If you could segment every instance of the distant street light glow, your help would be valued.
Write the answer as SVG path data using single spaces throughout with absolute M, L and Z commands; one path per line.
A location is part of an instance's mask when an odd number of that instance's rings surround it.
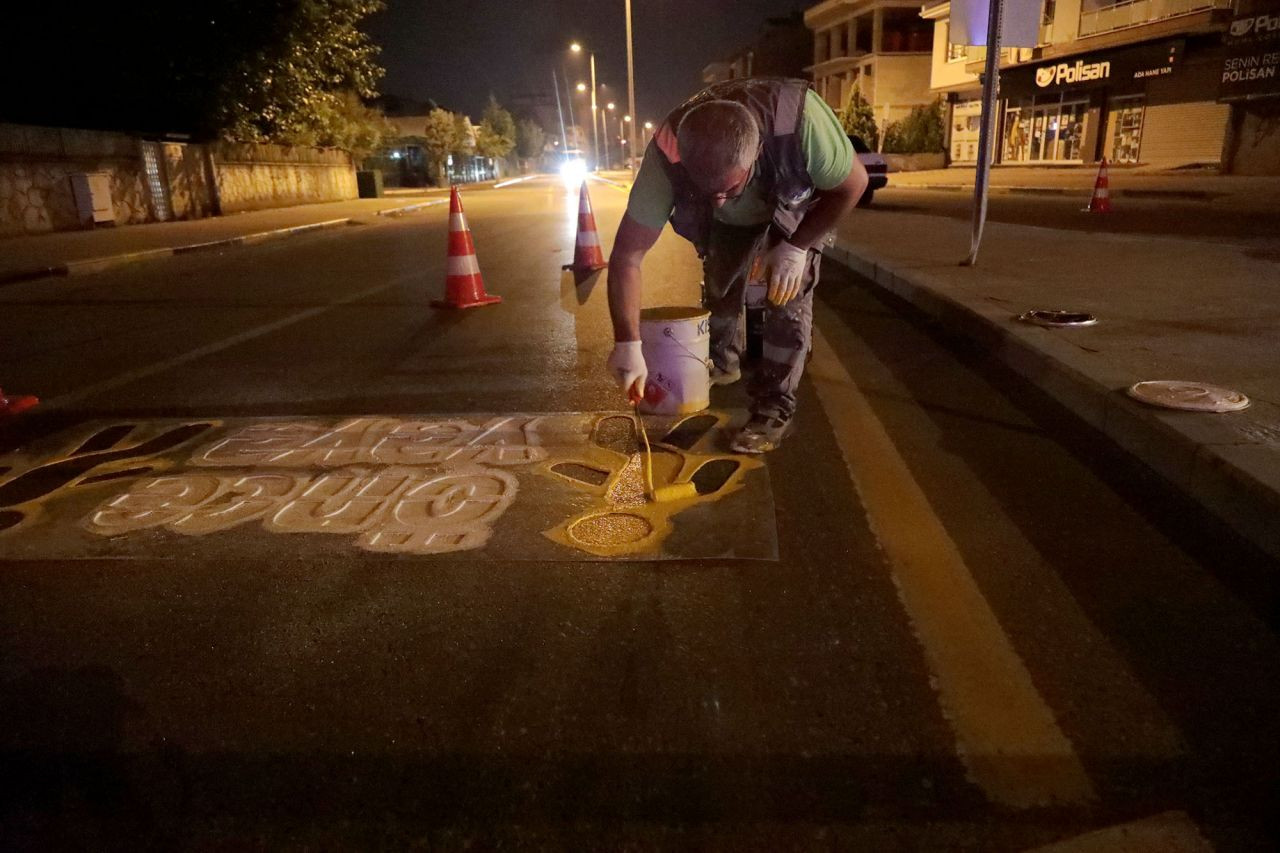
M 586 84 L 583 82 L 579 82 L 576 87 L 578 92 L 585 92 L 587 88 Z
M 575 157 L 565 161 L 562 165 L 560 170 L 562 178 L 566 185 L 572 186 L 576 186 L 581 183 L 587 172 L 586 162 L 581 158 Z

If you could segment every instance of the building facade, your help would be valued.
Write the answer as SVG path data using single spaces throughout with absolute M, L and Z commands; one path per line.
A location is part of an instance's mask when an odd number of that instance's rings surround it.
M 1002 51 L 996 161 L 1007 164 L 1088 164 L 1103 158 L 1115 164 L 1164 166 L 1221 166 L 1231 147 L 1232 105 L 1221 99 L 1225 54 L 1223 37 L 1233 17 L 1233 0 L 1043 0 L 1037 47 Z M 931 71 L 931 90 L 948 98 L 948 152 L 952 163 L 975 163 L 980 119 L 980 81 L 985 49 L 950 44 L 950 0 L 927 4 L 920 15 L 935 26 Z
M 929 89 L 933 35 L 931 23 L 920 18 L 920 0 L 826 0 L 806 9 L 804 22 L 813 35 L 812 64 L 809 68 L 816 90 L 834 110 L 844 109 L 855 90 L 874 107 L 877 120 L 883 125 L 906 117 L 912 108 L 931 102 L 936 95 Z
M 799 12 L 789 16 L 767 18 L 751 44 L 728 58 L 709 63 L 702 70 L 702 82 L 708 85 L 725 80 L 749 77 L 770 76 L 804 78 L 810 50 L 810 34 Z

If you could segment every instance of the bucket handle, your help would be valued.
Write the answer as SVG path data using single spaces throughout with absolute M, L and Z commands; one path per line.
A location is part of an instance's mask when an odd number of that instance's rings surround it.
M 675 338 L 670 327 L 663 328 L 663 335 L 680 348 L 687 354 L 681 357 L 688 357 L 700 362 L 710 371 L 712 363 L 710 358 L 702 358 L 691 350 L 682 342 Z

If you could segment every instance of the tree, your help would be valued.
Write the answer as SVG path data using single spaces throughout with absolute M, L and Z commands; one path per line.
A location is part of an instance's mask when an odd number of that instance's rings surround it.
M 360 21 L 385 7 L 381 0 L 278 0 L 228 0 L 220 16 L 230 11 L 228 28 L 240 27 L 239 36 L 256 49 L 241 49 L 220 79 L 211 122 L 221 136 L 234 140 L 339 145 L 343 139 L 367 137 L 371 118 L 353 107 L 352 97 L 371 98 L 377 94 L 375 86 L 384 71 L 374 62 L 379 50 L 359 28 Z M 365 127 L 349 127 L 343 116 Z
M 877 149 L 879 140 L 879 129 L 875 119 L 873 107 L 862 95 L 859 89 L 855 87 L 852 92 L 850 99 L 839 115 L 845 133 L 859 136 L 873 150 Z
M 470 158 L 475 153 L 476 145 L 476 131 L 468 116 L 460 114 L 454 114 L 454 121 L 455 132 L 453 149 L 449 152 L 459 158 Z
M 435 175 L 440 176 L 445 174 L 445 160 L 454 150 L 457 144 L 457 127 L 454 115 L 441 108 L 437 108 L 429 112 L 423 134 L 424 146 Z
M 476 152 L 482 156 L 497 159 L 505 158 L 516 145 L 516 126 L 511 114 L 500 105 L 491 93 L 476 139 Z
M 69 20 L 67 3 L 20 3 L 5 11 L 9 33 L 57 34 L 58 73 L 32 73 L 49 66 L 50 42 L 42 37 L 9 38 L 0 54 L 0 73 L 6 81 L 23 80 L 21 85 L 9 85 L 0 107 L 9 121 L 131 131 L 188 133 L 198 139 L 285 142 L 306 140 L 329 145 L 354 134 L 335 117 L 352 114 L 348 93 L 369 100 L 383 71 L 376 62 L 378 49 L 359 28 L 365 19 L 385 6 L 380 0 L 132 0 L 127 3 L 76 4 L 74 21 Z M 100 57 L 104 45 L 132 45 L 112 53 L 110 74 L 101 74 Z
M 545 132 L 537 122 L 530 119 L 523 119 L 516 126 L 516 145 L 518 156 L 525 159 L 534 159 L 542 155 L 546 142 Z
M 886 129 L 883 150 L 887 153 L 935 153 L 944 151 L 945 128 L 944 123 L 944 105 L 940 97 L 930 104 L 914 107 L 905 119 L 891 123 Z
M 395 136 L 397 131 L 380 111 L 366 106 L 354 92 L 345 92 L 339 97 L 328 101 L 318 108 L 311 127 L 292 136 L 288 141 L 292 144 L 330 146 L 340 148 L 349 152 L 357 163 L 379 147 L 384 139 Z

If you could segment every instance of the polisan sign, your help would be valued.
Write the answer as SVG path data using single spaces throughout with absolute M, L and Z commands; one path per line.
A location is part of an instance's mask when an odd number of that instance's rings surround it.
M 1019 98 L 1067 90 L 1088 89 L 1168 77 L 1173 74 L 1184 44 L 1183 40 L 1176 39 L 1068 58 L 1040 65 L 1015 66 L 1002 73 L 1001 90 L 1007 97 Z
M 1042 88 L 1108 79 L 1111 73 L 1111 62 L 1101 61 L 1087 64 L 1081 60 L 1077 60 L 1073 65 L 1066 63 L 1038 68 L 1035 73 L 1036 86 Z

